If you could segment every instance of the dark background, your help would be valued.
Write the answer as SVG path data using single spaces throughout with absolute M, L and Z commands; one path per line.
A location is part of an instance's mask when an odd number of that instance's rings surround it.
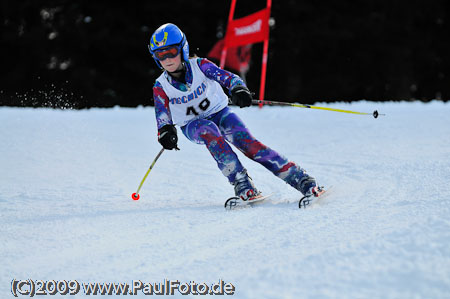
M 152 85 L 160 72 L 148 52 L 147 45 L 153 31 L 162 24 L 172 22 L 179 26 L 187 36 L 192 54 L 204 57 L 217 41 L 226 26 L 231 1 L 149 1 L 72 1 L 1 0 L 0 105 L 73 108 L 152 105 Z M 266 99 L 291 102 L 312 103 L 316 101 L 349 101 L 365 99 L 374 101 L 418 99 L 424 101 L 435 99 L 447 101 L 450 97 L 450 1 L 444 0 L 415 1 L 411 0 L 312 0 L 292 1 L 272 0 L 272 15 L 276 24 L 271 26 L 266 88 Z M 262 43 L 253 46 L 251 67 L 247 77 L 248 87 L 258 95 L 262 49 Z M 235 19 L 265 8 L 265 0 L 239 0 L 236 7 Z

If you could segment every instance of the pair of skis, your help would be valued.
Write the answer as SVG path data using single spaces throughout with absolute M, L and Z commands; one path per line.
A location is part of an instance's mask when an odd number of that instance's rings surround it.
M 249 207 L 253 207 L 260 204 L 265 202 L 266 199 L 270 198 L 273 194 L 266 195 L 258 194 L 258 195 L 245 201 L 238 197 L 232 197 L 227 200 L 224 205 L 225 209 L 229 210 L 233 210 L 238 209 Z M 314 204 L 325 197 L 331 188 L 325 189 L 322 186 L 320 189 L 320 193 L 317 194 L 317 196 L 313 194 L 307 196 L 303 196 L 299 201 L 298 206 L 300 209 L 304 209 Z

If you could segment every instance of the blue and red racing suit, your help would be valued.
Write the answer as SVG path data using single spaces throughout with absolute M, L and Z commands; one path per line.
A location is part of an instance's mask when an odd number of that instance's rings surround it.
M 234 182 L 237 173 L 242 172 L 244 168 L 229 143 L 231 143 L 249 158 L 261 164 L 275 175 L 303 193 L 308 190 L 300 190 L 299 182 L 308 175 L 302 168 L 259 141 L 253 136 L 240 118 L 228 107 L 224 107 L 220 111 L 207 115 L 199 115 L 181 126 L 182 133 L 191 141 L 195 143 L 205 145 L 217 163 L 218 167 L 228 179 L 230 183 Z M 216 82 L 229 91 L 236 85 L 246 85 L 240 77 L 218 67 L 210 61 L 204 58 L 196 58 L 186 62 L 185 83 L 175 79 L 165 72 L 163 74 L 169 84 L 179 91 L 187 92 L 194 81 L 192 68 L 191 63 L 196 63 L 205 77 Z M 174 124 L 170 108 L 175 102 L 174 98 L 169 99 L 160 81 L 156 81 L 153 90 L 156 117 L 158 129 L 168 124 Z

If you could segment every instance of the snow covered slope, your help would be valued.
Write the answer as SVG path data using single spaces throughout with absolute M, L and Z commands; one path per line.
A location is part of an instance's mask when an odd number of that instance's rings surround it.
M 204 147 L 192 143 L 180 135 L 180 152 L 165 151 L 144 184 L 139 202 L 130 198 L 160 148 L 157 140 L 153 108 L 126 109 L 122 108 L 77 111 L 38 109 L 0 108 L 0 298 L 10 298 L 12 279 L 55 280 L 76 280 L 80 282 L 161 282 L 165 279 L 212 284 L 221 279 L 235 287 L 234 298 L 450 298 L 450 105 L 439 102 L 424 103 L 372 103 L 362 101 L 354 104 L 334 103 L 330 107 L 370 112 L 376 109 L 388 116 L 379 118 L 305 109 L 275 107 L 235 109 L 258 139 L 302 166 L 323 185 L 334 187 L 331 195 L 309 210 L 298 210 L 297 204 L 300 194 L 256 163 L 239 154 L 257 186 L 265 193 L 275 193 L 273 201 L 257 207 L 236 211 L 225 211 L 222 204 L 234 192 Z M 81 289 L 76 297 L 85 297 Z

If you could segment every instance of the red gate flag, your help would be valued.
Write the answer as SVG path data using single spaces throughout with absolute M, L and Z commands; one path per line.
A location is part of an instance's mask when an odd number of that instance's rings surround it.
M 243 46 L 235 47 L 230 47 L 227 52 L 227 55 L 225 63 L 225 67 L 232 69 L 233 71 L 241 73 L 241 75 L 246 73 L 248 71 L 251 57 L 251 51 L 252 45 L 247 45 Z M 222 49 L 224 48 L 224 39 L 220 39 L 214 46 L 207 55 L 208 58 L 213 59 L 220 61 Z
M 269 32 L 269 22 L 272 0 L 267 0 L 266 8 L 250 15 L 239 19 L 233 20 L 233 17 L 236 4 L 236 0 L 232 0 L 225 39 L 224 48 L 223 46 L 220 62 L 220 67 L 224 68 L 227 52 L 227 48 L 262 42 L 264 42 L 263 50 L 262 67 L 261 75 L 260 92 L 259 96 L 260 100 L 264 99 L 265 84 L 268 52 Z M 261 103 L 259 107 L 263 107 Z
M 233 47 L 242 45 L 251 44 L 264 41 L 268 38 L 269 30 L 269 21 L 270 11 L 267 7 L 265 9 L 242 18 L 234 20 L 228 23 L 227 29 L 226 40 L 226 47 Z

